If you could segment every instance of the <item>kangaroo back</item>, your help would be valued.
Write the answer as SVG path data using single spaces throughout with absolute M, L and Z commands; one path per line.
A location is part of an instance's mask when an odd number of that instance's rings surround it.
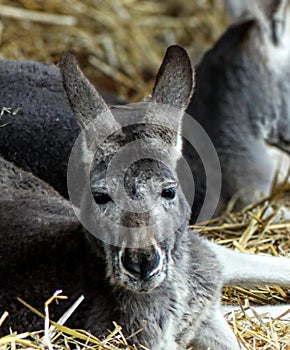
M 14 162 L 18 165 L 46 181 L 64 195 L 67 193 L 66 184 L 66 172 L 67 162 L 73 142 L 78 134 L 79 129 L 75 121 L 62 87 L 59 69 L 53 66 L 29 61 L 27 62 L 0 60 L 0 110 L 2 110 L 0 121 L 0 154 L 6 159 Z
M 32 61 L 16 61 L 0 60 L 0 155 L 9 161 L 13 162 L 22 168 L 31 172 L 48 183 L 64 196 L 67 197 L 67 163 L 74 142 L 80 131 L 79 127 L 75 120 L 63 88 L 59 69 L 55 66 Z M 119 104 L 124 102 L 107 94 L 108 101 Z
M 240 205 L 244 205 L 255 199 L 256 195 L 267 194 L 276 169 L 276 164 L 269 151 L 267 145 L 272 144 L 288 152 L 288 145 L 290 138 L 290 125 L 289 102 L 290 86 L 289 82 L 290 72 L 290 47 L 289 14 L 286 1 L 270 1 L 257 3 L 245 18 L 230 26 L 225 33 L 217 42 L 212 49 L 207 52 L 197 68 L 196 77 L 196 92 L 187 111 L 201 124 L 212 140 L 219 155 L 222 169 L 223 183 L 221 207 L 227 203 L 236 194 L 240 199 Z M 197 189 L 203 198 L 204 184 L 203 175 L 198 162 L 190 162 L 201 184 Z M 192 152 L 186 145 L 185 154 L 189 159 Z
M 62 315 L 75 298 L 80 296 L 86 268 L 77 261 L 83 261 L 88 253 L 84 254 L 84 242 L 80 225 L 69 203 L 48 185 L 31 174 L 20 169 L 0 157 L 0 242 L 0 277 L 1 281 L 0 296 L 0 312 L 8 311 L 9 317 L 0 329 L 0 336 L 9 333 L 9 326 L 14 330 L 22 331 L 37 329 L 42 327 L 42 320 L 17 301 L 18 296 L 43 311 L 43 302 L 52 295 L 55 290 L 63 288 L 72 297 L 71 301 L 65 302 L 57 308 L 51 307 L 52 318 L 56 319 Z

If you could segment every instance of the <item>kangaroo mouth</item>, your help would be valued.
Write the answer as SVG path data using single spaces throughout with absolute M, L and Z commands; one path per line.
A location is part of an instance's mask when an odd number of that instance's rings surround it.
M 140 279 L 134 279 L 133 280 L 131 276 L 126 276 L 121 282 L 121 286 L 126 289 L 131 291 L 131 292 L 143 294 L 149 293 L 153 291 L 155 289 L 159 287 L 164 280 L 166 276 L 166 274 L 162 272 L 161 272 L 144 281 Z

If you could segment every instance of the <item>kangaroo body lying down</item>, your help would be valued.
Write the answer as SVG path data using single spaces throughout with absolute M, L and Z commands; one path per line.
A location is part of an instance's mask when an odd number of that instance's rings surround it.
M 240 206 L 250 203 L 261 194 L 267 195 L 277 167 L 277 160 L 269 150 L 268 143 L 274 144 L 288 152 L 288 144 L 290 139 L 289 106 L 290 46 L 289 19 L 286 1 L 272 1 L 257 3 L 244 19 L 239 21 L 229 28 L 216 44 L 204 57 L 197 69 L 196 82 L 196 91 L 189 106 L 188 111 L 203 127 L 210 137 L 218 153 L 222 169 L 222 196 L 216 214 L 220 212 L 234 195 L 238 196 Z M 16 115 L 4 111 L 0 121 L 0 153 L 3 157 L 32 172 L 50 184 L 67 198 L 67 163 L 72 146 L 80 130 L 74 118 L 63 89 L 59 70 L 55 67 L 34 62 L 2 61 L 0 67 L 0 108 L 9 107 Z M 204 200 L 206 184 L 203 167 L 193 149 L 185 141 L 184 154 L 193 172 L 196 184 L 195 199 L 192 212 L 193 222 L 197 217 Z
M 59 69 L 54 66 L 31 61 L 15 61 L 1 60 L 0 70 L 0 154 L 6 159 L 12 161 L 24 169 L 29 171 L 48 183 L 63 195 L 67 197 L 67 164 L 73 144 L 80 131 L 67 100 L 62 85 Z M 106 99 L 110 102 L 124 104 L 122 100 L 108 95 Z
M 184 50 L 176 46 L 168 49 L 157 78 L 150 102 L 141 108 L 125 109 L 126 113 L 140 122 L 129 127 L 121 127 L 119 115 L 115 116 L 97 92 L 83 76 L 71 54 L 64 55 L 60 66 L 68 99 L 77 121 L 85 129 L 91 123 L 89 131 L 81 141 L 81 149 L 77 166 L 89 174 L 89 193 L 84 193 L 79 215 L 92 223 L 98 232 L 102 230 L 114 239 L 125 238 L 119 245 L 108 244 L 81 229 L 69 203 L 47 185 L 30 174 L 16 168 L 10 163 L 1 159 L 0 232 L 1 236 L 0 255 L 1 286 L 0 291 L 0 309 L 8 311 L 11 315 L 4 325 L 20 330 L 32 329 L 41 325 L 41 321 L 16 302 L 16 296 L 20 296 L 37 307 L 56 289 L 60 288 L 73 299 L 84 293 L 86 299 L 72 317 L 69 324 L 75 327 L 84 327 L 96 334 L 101 334 L 110 327 L 113 320 L 122 326 L 126 335 L 131 335 L 141 328 L 145 329 L 130 339 L 130 343 L 142 344 L 153 350 L 184 349 L 190 346 L 196 350 L 216 349 L 231 350 L 240 349 L 236 339 L 223 318 L 220 305 L 221 286 L 230 284 L 251 285 L 270 283 L 290 285 L 290 259 L 256 256 L 233 252 L 203 239 L 188 230 L 190 208 L 179 184 L 176 169 L 180 155 L 180 127 L 182 116 L 191 96 L 193 83 L 190 61 Z M 159 158 L 142 157 L 128 167 L 123 181 L 126 196 L 119 198 L 119 206 L 112 199 L 112 185 L 117 179 L 119 173 L 112 172 L 114 181 L 108 182 L 107 176 L 111 160 L 126 145 L 141 141 L 147 155 L 151 145 Z M 171 117 L 176 123 L 176 129 L 162 123 L 163 114 L 158 104 L 179 108 L 180 112 Z M 108 129 L 113 130 L 109 138 L 96 149 L 96 153 L 91 158 L 91 145 L 102 137 L 102 133 Z M 132 200 L 146 207 L 149 202 L 150 211 L 129 210 Z M 52 318 L 56 319 L 68 306 L 64 301 L 56 310 L 51 311 Z M 159 242 L 160 233 L 164 233 L 164 222 L 166 222 L 166 237 Z M 93 197 L 95 207 L 90 208 L 88 204 Z M 105 226 L 103 216 L 109 219 L 109 226 Z
M 243 17 L 238 19 L 222 36 L 213 47 L 204 56 L 196 69 L 196 90 L 187 112 L 195 118 L 207 132 L 212 141 L 219 156 L 223 178 L 221 199 L 219 211 L 228 204 L 229 200 L 235 195 L 237 200 L 238 207 L 243 207 L 269 192 L 277 169 L 284 169 L 280 177 L 285 177 L 290 164 L 289 160 L 290 124 L 290 86 L 289 82 L 290 74 L 290 21 L 288 1 L 280 0 L 276 1 L 240 1 L 238 5 L 249 6 Z M 186 143 L 184 153 L 189 160 L 198 183 L 196 187 L 198 197 L 203 198 L 205 185 L 202 167 L 193 155 L 192 150 Z

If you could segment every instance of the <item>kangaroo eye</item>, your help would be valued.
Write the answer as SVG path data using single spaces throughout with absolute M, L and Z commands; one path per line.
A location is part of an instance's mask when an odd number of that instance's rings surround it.
M 171 187 L 169 188 L 163 189 L 161 193 L 161 197 L 162 197 L 169 200 L 172 199 L 174 199 L 176 194 L 176 189 L 175 187 Z
M 110 196 L 108 195 L 110 194 L 99 192 L 94 192 L 93 194 L 95 202 L 97 203 L 95 204 L 101 205 L 106 204 L 112 200 Z

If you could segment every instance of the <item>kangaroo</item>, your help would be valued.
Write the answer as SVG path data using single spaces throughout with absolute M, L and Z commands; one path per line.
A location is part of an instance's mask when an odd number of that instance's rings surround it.
M 74 142 L 80 131 L 79 127 L 74 118 L 63 89 L 59 69 L 52 65 L 31 61 L 15 61 L 1 60 L 0 69 L 0 152 L 2 157 L 13 162 L 24 169 L 31 172 L 55 188 L 58 192 L 67 198 L 67 162 Z M 125 104 L 122 100 L 110 95 L 105 95 L 108 102 L 116 104 Z
M 79 286 L 82 274 L 81 267 L 77 261 L 82 258 L 82 231 L 81 226 L 74 213 L 70 203 L 63 198 L 47 184 L 29 173 L 18 168 L 13 164 L 0 157 L 0 190 L 1 194 L 0 205 L 0 276 L 1 280 L 0 295 L 0 314 L 6 310 L 9 312 L 9 324 L 0 327 L 0 336 L 9 333 L 9 326 L 16 330 L 35 329 L 39 327 L 39 317 L 31 313 L 17 301 L 17 297 L 21 297 L 32 303 L 41 310 L 43 301 L 49 297 L 53 291 L 61 286 L 73 297 L 73 290 Z
M 72 327 L 83 327 L 100 336 L 110 327 L 113 320 L 122 326 L 126 336 L 136 334 L 128 341 L 137 346 L 143 345 L 153 350 L 184 349 L 191 347 L 196 350 L 214 349 L 227 350 L 239 349 L 238 343 L 222 316 L 220 296 L 222 286 L 234 283 L 251 286 L 269 283 L 290 284 L 290 260 L 285 258 L 267 257 L 236 253 L 200 238 L 198 234 L 188 231 L 190 207 L 180 186 L 176 170 L 180 156 L 182 116 L 192 95 L 193 75 L 189 58 L 184 50 L 176 45 L 168 49 L 159 71 L 150 101 L 130 108 L 121 108 L 119 113 L 109 107 L 80 71 L 73 56 L 69 52 L 62 57 L 60 65 L 64 87 L 72 110 L 79 124 L 85 132 L 81 140 L 80 152 L 76 153 L 79 163 L 72 168 L 75 172 L 78 167 L 88 173 L 90 195 L 93 199 L 95 206 L 91 211 L 88 204 L 91 199 L 86 191 L 81 197 L 80 217 L 93 223 L 97 231 L 103 229 L 114 237 L 122 236 L 125 240 L 118 245 L 112 245 L 81 228 L 68 202 L 43 182 L 31 174 L 19 169 L 1 158 L 1 196 L 0 200 L 1 268 L 0 306 L 11 313 L 12 324 L 5 325 L 22 330 L 30 330 L 42 323 L 15 302 L 17 295 L 39 307 L 41 301 L 55 289 L 63 288 L 73 299 L 81 294 L 85 295 L 85 301 L 69 321 Z M 112 199 L 114 181 L 110 182 L 106 176 L 112 159 L 124 146 L 140 140 L 149 142 L 143 144 L 147 156 L 150 144 L 160 158 L 142 157 L 128 167 L 124 181 L 127 196 L 122 197 L 119 207 Z M 159 104 L 177 107 L 181 110 L 171 117 L 178 123 L 175 131 L 167 124 L 162 122 L 164 107 L 159 108 Z M 157 241 L 164 222 L 156 220 L 156 213 L 166 219 L 167 236 L 161 241 Z M 106 130 L 113 130 L 105 142 L 98 146 L 93 154 L 91 145 L 100 139 Z M 143 203 L 146 211 L 128 211 L 131 199 Z M 122 127 L 122 118 L 127 114 L 137 122 L 133 125 Z M 66 304 L 51 313 L 52 317 L 58 316 Z M 111 220 L 109 227 L 104 224 L 103 215 Z M 147 210 L 147 204 L 154 205 L 152 210 Z M 148 243 L 138 248 L 140 242 Z M 161 161 L 163 152 L 166 162 Z M 123 236 L 116 230 L 125 231 Z M 137 230 L 130 235 L 132 227 Z M 143 327 L 143 332 L 135 333 Z
M 35 248 L 29 253 L 15 257 L 19 252 L 14 253 L 11 258 L 13 264 L 7 271 L 6 266 L 6 259 L 1 259 L 3 265 L 1 269 L 1 308 L 7 307 L 11 313 L 11 294 L 15 297 L 23 287 L 25 297 L 37 299 L 39 291 L 46 292 L 51 285 L 51 280 L 60 277 L 70 292 L 71 286 L 77 279 L 76 290 L 85 294 L 89 302 L 85 307 L 81 319 L 84 325 L 96 334 L 100 334 L 111 326 L 111 321 L 115 320 L 124 326 L 129 335 L 145 326 L 143 320 L 147 320 L 145 331 L 131 340 L 138 345 L 142 344 L 152 349 L 185 348 L 195 335 L 196 328 L 202 324 L 210 313 L 224 325 L 224 342 L 231 349 L 237 348 L 237 343 L 221 316 L 218 306 L 221 284 L 219 267 L 215 255 L 198 236 L 188 234 L 187 225 L 190 209 L 182 194 L 176 191 L 176 205 L 166 208 L 171 210 L 173 215 L 181 215 L 182 223 L 171 236 L 161 243 L 154 241 L 155 234 L 151 237 L 152 245 L 138 250 L 109 245 L 90 237 L 87 242 L 92 242 L 86 254 L 77 239 L 78 233 L 74 218 L 70 219 L 70 213 L 63 214 L 67 202 L 54 193 L 42 188 L 38 183 L 27 189 L 22 183 L 31 184 L 26 173 L 20 184 L 14 178 L 10 181 L 10 171 L 14 175 L 16 171 L 4 162 L 4 186 L 13 188 L 8 193 L 8 199 L 1 197 L 1 213 L 3 217 L 14 210 L 14 214 L 1 223 L 1 232 L 11 238 L 13 243 L 20 238 L 22 225 L 35 232 L 33 243 L 24 235 L 23 249 L 27 246 Z M 107 211 L 113 210 L 114 219 L 122 221 L 126 228 L 136 224 L 146 236 L 146 225 L 150 219 L 150 214 L 142 215 L 118 212 L 118 207 L 113 209 L 107 194 L 96 192 L 96 188 L 104 187 L 102 176 L 110 159 L 124 140 L 128 142 L 133 138 L 143 138 L 147 134 L 165 139 L 173 149 L 177 138 L 170 130 L 153 130 L 148 122 L 135 130 L 123 130 L 129 135 L 113 135 L 106 149 L 101 149 L 97 155 L 91 184 L 96 203 L 101 207 L 107 206 Z M 109 107 L 87 81 L 78 69 L 72 55 L 67 55 L 62 58 L 61 67 L 65 87 L 73 111 L 81 125 L 85 125 L 87 120 L 100 117 L 104 109 L 109 112 Z M 156 101 L 164 96 L 167 100 L 159 102 L 173 102 L 176 88 L 183 90 L 180 99 L 175 102 L 184 109 L 188 103 L 192 90 L 192 74 L 190 61 L 182 49 L 176 48 L 169 51 L 164 61 L 155 89 Z M 153 179 L 162 188 L 169 181 L 177 181 L 175 173 L 176 160 L 172 155 L 167 166 L 157 161 L 143 160 L 135 165 L 129 183 Z M 166 90 L 168 73 L 176 60 L 180 60 L 181 65 L 176 84 L 169 95 Z M 50 222 L 59 211 L 63 216 L 73 223 L 72 227 L 57 225 L 54 230 Z M 10 228 L 18 209 L 8 204 L 12 196 L 12 203 L 28 209 L 22 213 L 23 220 L 17 219 L 20 226 Z M 33 202 L 26 192 L 39 195 L 44 204 L 34 225 L 34 202 L 38 208 L 41 201 Z M 20 321 L 15 314 L 14 320 L 22 322 L 27 326 L 36 324 L 20 312 Z M 109 119 L 99 120 L 103 125 L 97 125 L 102 130 L 115 121 L 114 116 L 110 114 Z M 170 199 L 165 186 L 160 209 L 164 212 L 163 205 L 168 206 Z M 44 216 L 37 228 L 38 220 L 46 209 L 51 215 L 50 221 Z M 192 315 L 187 316 L 186 306 L 196 304 L 192 308 Z M 11 277 L 11 268 L 17 269 L 16 282 Z M 4 243 L 2 255 L 6 257 L 8 247 Z M 196 277 L 192 278 L 192 268 L 196 265 Z M 182 83 L 183 74 L 187 75 L 187 84 Z M 196 342 L 203 348 L 202 341 L 196 336 Z M 64 246 L 67 254 L 62 262 Z M 22 263 L 15 266 L 16 257 Z M 134 195 L 140 191 L 139 185 L 135 190 Z M 146 196 L 152 195 L 150 191 L 146 189 Z M 13 248 L 10 244 L 9 257 Z M 22 179 L 22 173 L 15 176 Z M 45 265 L 55 267 L 50 270 Z M 67 245 L 61 243 L 68 239 Z M 82 159 L 88 159 L 86 153 Z M 57 205 L 49 204 L 55 201 Z M 88 256 L 93 257 L 88 262 Z M 155 117 L 151 110 L 151 117 Z
M 290 73 L 290 37 L 288 1 L 281 1 L 254 2 L 244 17 L 232 25 L 210 50 L 203 57 L 196 70 L 196 90 L 187 111 L 191 115 L 201 124 L 213 142 L 221 164 L 223 181 L 221 199 L 217 213 L 219 214 L 233 196 L 237 197 L 237 209 L 252 202 L 261 196 L 268 194 L 278 165 L 285 168 L 289 167 L 289 152 L 290 130 L 289 105 L 290 85 L 288 84 Z M 189 160 L 198 183 L 196 189 L 199 199 L 192 211 L 197 211 L 204 195 L 204 189 L 203 170 L 187 143 L 184 148 L 185 157 Z M 278 148 L 285 152 L 277 160 Z M 276 145 L 276 150 L 272 151 L 268 145 Z
M 66 176 L 67 168 L 67 163 L 74 140 L 79 133 L 79 128 L 76 123 L 63 91 L 59 70 L 55 66 L 32 62 L 9 61 L 3 60 L 0 66 L 0 98 L 1 102 L 0 137 L 0 152 L 2 157 L 13 162 L 24 169 L 30 171 L 51 185 L 63 195 L 67 196 Z M 40 106 L 39 101 L 42 101 Z

